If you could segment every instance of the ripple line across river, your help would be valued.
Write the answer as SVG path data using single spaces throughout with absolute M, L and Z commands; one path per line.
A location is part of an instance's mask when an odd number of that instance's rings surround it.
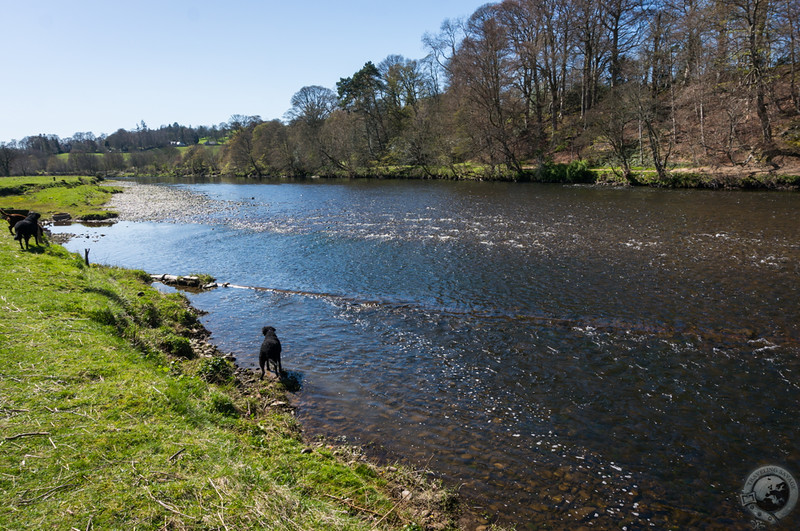
M 688 326 L 684 329 L 663 328 L 651 323 L 629 322 L 589 317 L 568 318 L 540 315 L 523 314 L 498 308 L 466 311 L 453 308 L 426 306 L 410 301 L 394 301 L 361 299 L 339 294 L 303 291 L 259 286 L 246 286 L 224 282 L 214 283 L 214 287 L 251 290 L 281 294 L 326 299 L 335 304 L 345 303 L 350 305 L 362 307 L 381 307 L 388 311 L 414 310 L 438 314 L 442 316 L 454 316 L 487 320 L 516 321 L 533 323 L 542 326 L 563 327 L 591 333 L 643 334 L 669 338 L 681 335 L 695 337 L 701 342 L 736 343 L 758 343 L 765 346 L 759 347 L 764 350 L 774 349 L 787 344 L 797 346 L 800 339 L 793 337 L 756 337 L 753 331 L 745 328 L 714 330 Z

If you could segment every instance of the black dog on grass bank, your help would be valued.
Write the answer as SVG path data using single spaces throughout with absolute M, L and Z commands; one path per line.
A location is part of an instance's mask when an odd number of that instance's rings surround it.
M 20 242 L 21 249 L 29 249 L 29 239 L 34 236 L 36 245 L 42 245 L 41 238 L 42 234 L 42 230 L 38 223 L 41 214 L 33 212 L 29 214 L 25 219 L 16 223 L 14 227 L 14 231 L 16 234 L 14 239 Z M 23 238 L 25 242 L 25 246 L 23 248 Z
M 267 369 L 269 369 L 270 361 L 275 366 L 276 374 L 280 379 L 282 371 L 280 356 L 281 352 L 281 345 L 279 340 L 275 333 L 276 329 L 270 326 L 266 326 L 262 328 L 262 334 L 265 336 L 260 349 L 259 363 L 262 381 L 265 373 L 265 364 Z

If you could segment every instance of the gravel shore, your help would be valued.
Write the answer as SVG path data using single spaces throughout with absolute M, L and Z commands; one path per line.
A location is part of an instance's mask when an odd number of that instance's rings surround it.
M 144 184 L 127 181 L 114 181 L 108 184 L 123 189 L 123 193 L 114 195 L 108 205 L 110 209 L 118 212 L 120 220 L 131 221 L 152 221 L 182 223 L 202 223 L 211 216 L 235 210 L 237 203 L 210 199 L 205 195 L 174 187 L 162 185 Z

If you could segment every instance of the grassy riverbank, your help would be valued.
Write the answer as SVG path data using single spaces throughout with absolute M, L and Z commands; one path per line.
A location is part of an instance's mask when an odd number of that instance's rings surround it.
M 82 258 L 55 244 L 23 252 L 9 234 L 0 239 L 0 361 L 0 492 L 5 500 L 0 511 L 0 528 L 119 529 L 137 528 L 404 529 L 455 527 L 454 495 L 407 468 L 375 466 L 357 450 L 304 440 L 286 400 L 284 386 L 276 380 L 260 382 L 218 357 L 205 357 L 190 338 L 203 336 L 203 330 L 186 299 L 178 294 L 165 295 L 150 286 L 145 272 L 85 264 Z M 56 210 L 76 214 L 87 205 L 57 204 Z
M 66 176 L 58 179 L 42 176 L 32 177 L 8 177 L 0 179 L 0 207 L 11 209 L 22 209 L 35 210 L 41 214 L 43 219 L 48 219 L 56 212 L 67 212 L 77 219 L 106 219 L 116 217 L 115 213 L 104 208 L 113 193 L 120 193 L 120 189 L 109 186 L 98 186 L 102 179 L 83 176 Z

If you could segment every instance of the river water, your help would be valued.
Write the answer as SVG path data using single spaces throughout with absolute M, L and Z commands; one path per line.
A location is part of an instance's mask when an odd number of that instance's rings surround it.
M 263 325 L 274 325 L 284 346 L 283 365 L 303 383 L 296 397 L 304 430 L 369 446 L 382 455 L 427 467 L 468 496 L 488 520 L 527 526 L 622 528 L 709 527 L 748 529 L 755 526 L 738 499 L 749 473 L 762 465 L 778 465 L 800 477 L 800 227 L 800 196 L 793 193 L 720 192 L 512 184 L 375 180 L 371 181 L 278 181 L 257 184 L 213 183 L 136 184 L 115 200 L 125 219 L 111 227 L 56 227 L 55 231 L 77 233 L 66 245 L 78 253 L 89 247 L 93 261 L 171 274 L 209 273 L 219 280 L 266 290 L 220 289 L 189 296 L 220 349 L 234 353 L 240 366 L 255 367 Z M 799 523 L 799 507 L 782 521 L 791 528 Z M 131 196 L 146 197 L 146 202 L 131 208 Z

